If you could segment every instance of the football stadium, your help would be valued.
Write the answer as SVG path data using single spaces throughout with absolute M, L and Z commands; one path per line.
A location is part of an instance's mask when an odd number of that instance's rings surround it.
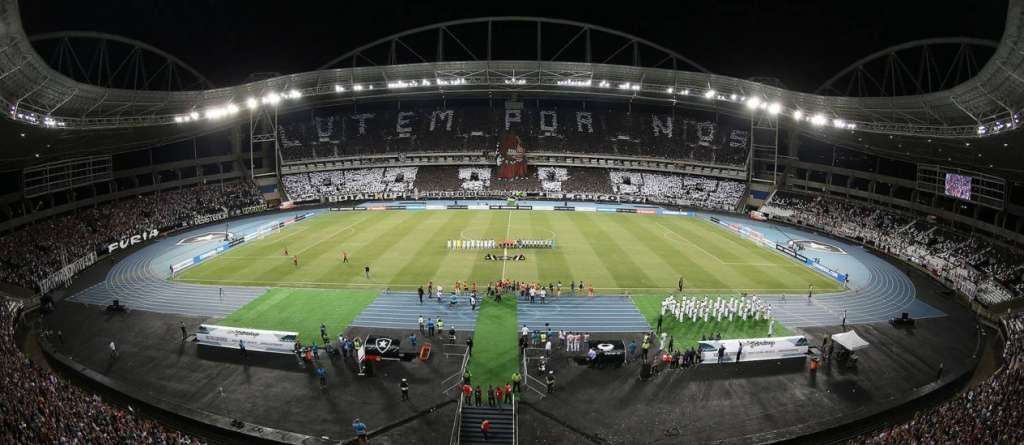
M 6 142 L 0 155 L 0 377 L 0 441 L 12 444 L 689 444 L 1024 444 L 1024 158 L 1014 152 L 1024 141 L 1020 120 L 1024 96 L 1024 0 L 937 8 L 900 4 L 854 12 L 838 5 L 664 5 L 664 11 L 627 8 L 616 15 L 557 5 L 353 5 L 325 2 L 309 9 L 232 1 L 118 5 L 0 0 L 0 133 Z

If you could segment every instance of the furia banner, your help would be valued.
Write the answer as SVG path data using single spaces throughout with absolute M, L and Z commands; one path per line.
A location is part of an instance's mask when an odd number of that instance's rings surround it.
M 276 353 L 293 354 L 298 332 L 273 331 L 201 324 L 195 336 L 199 344 L 211 346 L 239 349 L 239 341 L 243 342 L 246 350 Z
M 737 352 L 740 352 L 739 361 L 772 360 L 790 358 L 802 358 L 806 356 L 809 350 L 809 344 L 804 336 L 791 336 L 789 337 L 775 337 L 748 339 L 741 339 L 714 341 L 700 341 L 698 346 L 703 360 L 703 364 L 718 364 L 718 353 L 721 346 L 726 347 L 722 362 L 727 363 L 737 362 Z M 739 349 L 742 344 L 742 351 Z
M 107 253 L 112 253 L 119 249 L 124 249 L 151 239 L 154 239 L 158 237 L 160 232 L 156 229 L 152 229 L 135 235 L 122 239 L 117 242 L 107 244 Z

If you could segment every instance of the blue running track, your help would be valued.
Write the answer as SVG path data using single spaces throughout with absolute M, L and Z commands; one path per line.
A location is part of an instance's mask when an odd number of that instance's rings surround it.
M 177 244 L 183 239 L 217 231 L 224 232 L 224 225 L 210 225 L 169 236 L 146 246 L 122 259 L 111 268 L 105 280 L 71 297 L 70 301 L 98 305 L 108 305 L 116 298 L 130 309 L 213 317 L 224 317 L 266 292 L 267 288 L 257 287 L 224 287 L 186 284 L 169 281 L 169 266 L 216 247 L 221 241 L 210 241 L 185 245 Z M 254 232 L 262 225 L 304 212 L 293 212 L 259 216 L 231 222 L 229 230 L 237 236 Z
M 517 307 L 517 317 L 520 325 L 525 324 L 531 329 L 542 329 L 547 322 L 553 330 L 592 332 L 645 332 L 652 329 L 628 296 L 580 297 L 562 297 L 548 298 L 546 304 L 541 304 L 539 298 L 531 305 L 528 298 L 519 299 Z
M 407 329 L 414 331 L 418 329 L 418 317 L 422 315 L 425 319 L 430 318 L 436 319 L 440 317 L 444 322 L 446 331 L 454 326 L 457 331 L 474 330 L 479 308 L 472 312 L 467 295 L 459 297 L 457 306 L 449 307 L 447 295 L 440 304 L 434 299 L 425 298 L 423 305 L 419 304 L 417 293 L 401 292 L 394 292 L 389 294 L 382 294 L 360 314 L 351 326 L 378 328 Z
M 791 294 L 784 297 L 777 295 L 761 296 L 772 306 L 774 318 L 788 327 L 804 327 L 840 325 L 845 313 L 847 325 L 885 321 L 904 312 L 909 312 L 913 318 L 928 318 L 944 316 L 942 312 L 916 298 L 916 290 L 910 279 L 897 267 L 859 246 L 794 228 L 732 217 L 721 217 L 722 220 L 752 227 L 776 242 L 783 243 L 791 239 L 813 240 L 842 248 L 846 253 L 804 252 L 808 257 L 819 257 L 822 264 L 845 273 L 851 273 L 851 290 L 823 295 L 816 295 L 808 302 L 807 293 Z

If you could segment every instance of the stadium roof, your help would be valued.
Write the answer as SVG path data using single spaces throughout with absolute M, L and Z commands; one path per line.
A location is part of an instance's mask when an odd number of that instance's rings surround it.
M 124 147 L 211 131 L 211 120 L 216 127 L 248 117 L 247 106 L 274 106 L 285 111 L 313 106 L 370 100 L 515 94 L 529 96 L 602 97 L 615 100 L 644 101 L 690 105 L 741 115 L 775 111 L 787 121 L 819 133 L 826 128 L 892 136 L 940 139 L 985 137 L 1017 127 L 1017 114 L 1024 105 L 1024 55 L 1017 49 L 1023 47 L 1024 0 L 1010 0 L 1004 34 L 992 58 L 968 81 L 939 92 L 893 97 L 843 97 L 803 93 L 737 78 L 710 74 L 700 65 L 656 43 L 615 30 L 574 21 L 525 17 L 492 17 L 452 21 L 413 29 L 371 42 L 314 71 L 284 75 L 224 88 L 187 91 L 150 91 L 106 88 L 75 81 L 51 68 L 32 47 L 22 28 L 17 0 L 0 0 L 0 99 L 9 117 L 48 130 L 52 135 L 31 131 L 32 139 L 15 157 L 28 155 L 46 146 L 77 145 L 75 135 L 92 137 L 96 149 Z M 491 27 L 510 22 L 536 24 L 538 56 L 533 60 L 500 60 L 490 56 L 490 42 L 500 40 Z M 585 56 L 573 58 L 540 53 L 542 30 L 554 26 L 580 30 L 563 48 L 587 42 Z M 430 54 L 416 53 L 416 63 L 405 62 L 399 55 L 405 38 L 418 34 L 437 35 L 437 52 Z M 626 42 L 614 55 L 590 54 L 589 38 L 608 34 Z M 468 26 L 476 31 L 475 40 L 488 41 L 486 53 L 476 54 L 461 42 L 468 39 L 457 31 Z M 373 51 L 383 47 L 387 60 L 374 60 Z

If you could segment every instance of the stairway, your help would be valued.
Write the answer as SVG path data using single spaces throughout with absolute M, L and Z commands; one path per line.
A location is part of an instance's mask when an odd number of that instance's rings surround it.
M 504 405 L 501 410 L 485 406 L 477 407 L 467 406 L 463 407 L 461 423 L 460 439 L 459 443 L 463 445 L 514 444 L 514 421 L 512 405 Z M 481 423 L 484 419 L 488 419 L 491 424 L 488 440 L 484 440 L 480 427 Z

